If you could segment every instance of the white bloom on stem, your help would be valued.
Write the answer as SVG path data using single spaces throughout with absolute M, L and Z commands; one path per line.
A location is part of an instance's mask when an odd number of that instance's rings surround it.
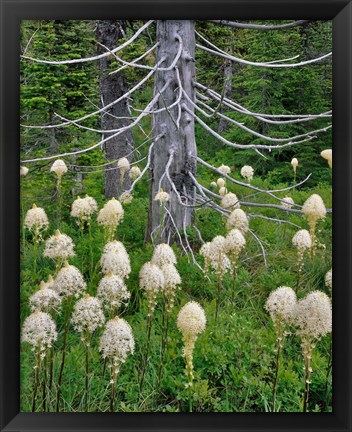
M 225 245 L 224 243 L 225 252 L 232 255 L 234 254 L 237 256 L 242 250 L 245 246 L 246 245 L 246 241 L 243 235 L 240 230 L 236 229 L 232 229 L 227 235 L 225 239 Z
M 332 288 L 332 269 L 328 271 L 325 276 L 325 282 L 326 286 L 330 289 L 331 292 Z
M 62 296 L 69 297 L 74 296 L 72 297 L 79 298 L 83 294 L 87 287 L 86 283 L 81 272 L 75 266 L 71 265 L 70 266 L 66 260 L 63 267 L 59 271 L 55 279 L 53 287 L 58 294 Z
M 215 183 L 214 181 L 210 183 L 210 187 L 213 189 L 216 189 L 217 187 L 216 181 Z
M 104 248 L 103 253 L 101 257 L 100 262 L 101 267 L 104 274 L 109 274 L 110 272 L 115 275 L 117 275 L 124 279 L 128 277 L 131 271 L 130 259 L 128 254 L 124 246 L 121 242 L 115 240 L 106 244 Z
M 303 213 L 309 222 L 313 221 L 314 222 L 315 222 L 320 219 L 324 219 L 326 215 L 326 208 L 322 199 L 318 194 L 313 194 L 307 199 L 303 205 L 302 210 Z
M 52 284 L 41 281 L 40 285 L 40 289 L 30 296 L 29 300 L 29 304 L 32 311 L 39 310 L 43 312 L 49 312 L 52 310 L 56 311 L 60 308 L 62 300 L 60 296 L 55 290 L 51 288 Z
M 187 338 L 197 336 L 205 330 L 206 322 L 206 318 L 204 310 L 200 305 L 200 304 L 194 301 L 190 301 L 184 305 L 181 309 L 178 314 L 177 321 L 177 326 L 179 330 L 182 334 L 184 338 Z
M 291 164 L 293 168 L 294 173 L 296 173 L 296 171 L 298 164 L 298 160 L 297 158 L 293 158 L 291 161 Z
M 124 215 L 124 211 L 122 206 L 120 202 L 114 198 L 110 199 L 99 212 L 97 219 L 98 224 L 102 225 L 105 227 L 114 231 L 119 224 L 123 221 Z
M 133 195 L 132 194 L 128 192 L 124 192 L 119 198 L 120 202 L 123 204 L 127 204 L 131 203 L 133 199 Z
M 250 166 L 244 165 L 246 166 L 243 166 L 240 172 L 242 177 L 243 177 L 248 180 L 249 183 L 253 178 L 254 173 L 254 169 Z
M 99 342 L 99 350 L 101 353 L 103 358 L 109 358 L 113 360 L 117 369 L 114 373 L 118 372 L 118 364 L 126 361 L 128 354 L 134 354 L 135 344 L 131 326 L 122 318 L 116 317 L 113 319 L 108 321 Z
M 141 174 L 141 171 L 139 167 L 137 166 L 132 166 L 129 172 L 129 175 L 132 180 L 133 181 L 137 179 Z
M 58 230 L 56 230 L 55 234 L 47 239 L 45 243 L 45 248 L 43 254 L 46 257 L 53 259 L 66 259 L 75 256 L 74 248 L 74 244 L 71 238 L 67 235 L 62 233 Z
M 327 160 L 328 162 L 329 167 L 332 168 L 332 149 L 325 149 L 327 150 L 323 150 L 320 154 L 323 158 Z
M 230 167 L 225 165 L 221 165 L 218 169 L 222 174 L 227 174 L 231 173 L 231 171 Z
M 296 294 L 292 288 L 285 286 L 281 286 L 270 293 L 264 307 L 271 317 L 275 326 L 280 326 L 282 323 L 289 324 L 291 323 L 294 316 L 297 300 Z
M 173 264 L 164 264 L 161 268 L 164 278 L 163 292 L 167 302 L 166 307 L 167 312 L 170 313 L 174 305 L 175 296 L 178 288 L 181 283 L 181 278 L 179 272 Z
M 298 328 L 296 333 L 303 338 L 314 339 L 318 339 L 332 331 L 332 308 L 330 299 L 326 294 L 320 291 L 313 291 L 304 298 L 298 301 L 294 312 L 295 323 Z
M 293 208 L 292 207 L 294 204 L 294 200 L 290 197 L 284 197 L 281 202 L 282 206 L 283 207 L 287 209 Z
M 157 194 L 156 194 L 154 199 L 155 201 L 159 201 L 161 203 L 165 203 L 169 201 L 170 199 L 170 195 L 161 188 Z
M 164 286 L 164 275 L 161 269 L 156 265 L 150 262 L 146 262 L 142 267 L 139 274 L 140 286 L 146 293 L 148 304 L 148 316 L 151 316 L 153 314 L 155 307 L 157 303 L 157 296 L 159 292 L 163 290 Z
M 303 229 L 301 230 L 300 230 L 293 236 L 292 241 L 293 244 L 297 249 L 302 250 L 310 249 L 312 245 L 312 243 L 310 235 L 308 231 L 304 229 Z
M 156 265 L 160 267 L 166 264 L 176 264 L 177 260 L 175 254 L 173 250 L 169 245 L 165 243 L 161 243 L 156 246 L 154 250 L 151 262 Z
M 177 326 L 181 333 L 182 333 L 184 344 L 183 354 L 186 361 L 186 367 L 188 378 L 188 382 L 187 386 L 192 386 L 194 377 L 193 366 L 193 353 L 196 341 L 200 333 L 204 332 L 206 324 L 206 318 L 204 310 L 197 302 L 191 301 L 184 305 L 178 313 L 177 322 Z
M 113 311 L 118 309 L 122 304 L 126 303 L 131 296 L 131 294 L 128 290 L 123 280 L 120 276 L 114 275 L 111 271 L 105 276 L 103 277 L 99 283 L 97 290 L 97 296 L 103 305 L 105 309 Z
M 42 352 L 42 356 L 45 356 L 45 350 L 51 347 L 53 343 L 57 338 L 56 324 L 55 323 L 48 313 L 42 312 L 36 309 L 33 313 L 26 318 L 23 324 L 22 331 L 22 342 L 26 342 L 33 346 L 33 350 L 39 350 Z
M 26 176 L 28 174 L 29 170 L 28 168 L 24 166 L 20 166 L 20 176 Z
M 233 210 L 230 215 L 229 215 L 227 220 L 226 225 L 227 230 L 235 229 L 239 229 L 244 235 L 249 229 L 249 224 L 248 219 L 246 214 L 242 209 L 238 208 L 234 210 Z
M 67 167 L 64 161 L 60 159 L 57 159 L 52 165 L 50 171 L 55 173 L 59 179 L 68 171 Z
M 101 306 L 100 300 L 87 294 L 86 293 L 75 305 L 72 313 L 71 322 L 75 330 L 80 333 L 83 333 L 82 337 L 85 338 L 85 333 L 91 334 L 98 328 L 103 326 L 105 319 Z
M 224 187 L 226 182 L 225 181 L 223 178 L 219 178 L 216 183 L 219 188 Z
M 312 241 L 310 233 L 307 230 L 303 229 L 304 230 L 300 230 L 293 236 L 292 241 L 293 247 L 294 245 L 297 249 L 298 253 L 298 269 L 299 273 L 302 270 L 304 253 L 312 247 Z
M 96 212 L 98 208 L 97 203 L 95 199 L 87 195 L 85 198 L 81 198 L 78 196 L 76 200 L 72 203 L 71 212 L 71 216 L 79 220 L 77 222 L 80 226 L 82 222 L 89 221 L 94 213 Z
M 223 186 L 219 188 L 219 195 L 223 197 L 228 193 L 228 191 L 226 187 L 224 186 Z
M 119 168 L 120 172 L 124 172 L 123 173 L 127 172 L 130 168 L 130 163 L 127 158 L 123 157 L 125 158 L 120 158 L 117 163 L 117 167 Z
M 48 228 L 49 224 L 48 218 L 44 209 L 36 206 L 36 204 L 33 204 L 32 208 L 28 210 L 25 216 L 24 223 L 25 227 L 34 232 L 35 235 L 40 237 L 42 232 Z
M 238 198 L 235 194 L 230 192 L 231 193 L 228 193 L 222 198 L 221 203 L 221 207 L 225 209 L 229 209 L 232 210 L 238 208 L 240 208 L 240 202 Z

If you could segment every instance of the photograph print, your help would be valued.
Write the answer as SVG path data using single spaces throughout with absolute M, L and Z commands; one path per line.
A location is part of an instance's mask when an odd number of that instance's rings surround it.
M 176 412 L 209 413 L 332 412 L 332 21 L 296 20 L 235 20 L 22 20 L 20 24 L 20 250 L 21 254 L 20 327 L 20 412 Z

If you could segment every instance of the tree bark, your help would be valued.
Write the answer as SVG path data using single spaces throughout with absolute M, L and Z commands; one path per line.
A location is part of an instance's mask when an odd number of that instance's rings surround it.
M 100 93 L 102 106 L 105 106 L 121 96 L 127 91 L 125 79 L 124 75 L 122 71 L 115 74 L 109 75 L 111 62 L 114 61 L 114 57 L 111 56 L 100 59 Z M 118 40 L 125 36 L 125 32 L 126 22 L 121 20 L 98 20 L 96 28 L 96 34 L 98 42 L 110 49 L 115 48 L 118 44 Z M 104 146 L 105 156 L 108 161 L 115 161 L 125 156 L 130 162 L 133 155 L 127 156 L 134 149 L 134 140 L 131 130 L 128 130 L 105 143 Z M 101 119 L 101 130 L 117 129 L 130 124 L 130 115 L 126 99 L 114 105 L 102 114 Z M 117 162 L 107 166 L 105 170 L 104 193 L 107 198 L 119 197 L 123 191 L 129 188 L 130 184 L 130 179 L 127 173 L 124 177 L 124 180 L 121 191 L 120 182 L 120 173 L 118 169 L 110 169 L 117 167 Z M 98 51 L 102 53 L 107 51 L 101 46 Z
M 196 174 L 196 147 L 194 129 L 194 118 L 182 109 L 178 128 L 177 126 L 178 106 L 153 114 L 153 135 L 155 139 L 162 133 L 162 137 L 155 142 L 152 154 L 150 170 L 150 199 L 146 240 L 151 242 L 153 231 L 159 234 L 153 241 L 157 242 L 163 242 L 170 238 L 172 242 L 176 237 L 176 230 L 192 224 L 194 210 L 181 205 L 166 176 L 162 180 L 160 185 L 162 189 L 170 194 L 170 201 L 165 205 L 172 216 L 173 222 L 166 212 L 165 223 L 160 231 L 158 227 L 161 222 L 162 212 L 161 204 L 153 199 L 159 190 L 159 182 L 163 175 L 170 156 L 172 156 L 172 162 L 169 169 L 170 177 L 174 183 L 178 193 L 184 201 L 188 200 L 188 205 L 193 204 L 195 193 L 195 188 L 188 173 Z M 161 66 L 166 67 L 171 65 L 178 52 L 179 46 L 177 35 L 181 37 L 183 45 L 182 53 L 176 65 L 179 72 L 182 85 L 189 98 L 194 102 L 195 98 L 193 83 L 195 76 L 194 54 L 195 50 L 195 36 L 194 21 L 188 20 L 158 20 L 157 25 L 157 40 L 159 44 L 156 62 L 165 59 Z M 178 99 L 179 91 L 176 67 L 169 71 L 157 71 L 154 86 L 154 94 L 157 95 L 165 84 L 169 82 L 167 87 L 160 97 L 154 109 L 162 108 L 170 105 Z M 180 106 L 185 105 L 193 112 L 193 105 L 183 96 L 180 102 Z
M 231 61 L 229 60 L 225 60 L 224 67 L 224 87 L 223 92 L 225 98 L 231 98 L 232 94 L 232 85 L 233 69 L 233 65 Z M 218 129 L 219 133 L 225 132 L 228 128 L 229 124 L 227 120 L 221 117 L 219 121 Z M 221 107 L 220 111 L 223 112 L 223 110 Z

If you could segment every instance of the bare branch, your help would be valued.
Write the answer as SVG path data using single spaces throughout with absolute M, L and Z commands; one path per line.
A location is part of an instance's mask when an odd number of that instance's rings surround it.
M 202 50 L 209 52 L 213 54 L 227 59 L 231 61 L 236 62 L 247 65 L 262 67 L 272 68 L 297 67 L 319 62 L 331 56 L 332 56 L 332 52 L 326 54 L 314 59 L 312 59 L 297 63 L 287 63 L 253 62 L 242 59 L 231 55 L 222 50 L 213 44 L 197 32 L 195 33 L 210 46 L 214 48 L 215 50 L 206 47 L 202 45 L 196 44 L 196 47 Z
M 227 26 L 234 28 L 248 29 L 263 30 L 277 30 L 290 28 L 307 24 L 310 21 L 306 20 L 300 20 L 289 23 L 276 25 L 264 25 L 245 23 L 241 23 L 232 21 L 224 20 L 207 20 L 210 22 Z
M 95 56 L 91 57 L 75 59 L 59 61 L 54 61 L 38 59 L 31 57 L 21 55 L 22 59 L 30 60 L 39 63 L 55 65 L 73 64 L 86 62 L 99 60 L 99 59 L 107 57 L 113 53 L 120 51 L 125 48 L 129 45 L 147 28 L 154 22 L 154 20 L 150 20 L 139 29 L 131 38 L 121 45 L 108 52 Z
M 243 149 L 265 149 L 269 150 L 280 149 L 293 146 L 299 144 L 309 141 L 318 137 L 314 136 L 307 136 L 309 137 L 299 141 L 289 142 L 284 144 L 276 145 L 252 144 L 242 144 L 234 143 L 224 138 L 211 128 L 195 114 L 183 103 L 182 108 L 186 111 L 193 117 L 197 120 L 198 123 L 212 135 L 224 143 L 234 148 Z
M 53 155 L 40 158 L 32 159 L 21 161 L 23 163 L 35 162 L 39 160 L 49 160 L 67 156 L 75 155 L 84 153 L 89 151 L 100 146 L 106 142 L 117 136 L 136 125 L 140 120 L 148 114 L 141 113 L 133 123 L 120 129 L 120 131 L 112 135 L 85 149 L 73 152 L 68 152 L 56 155 Z M 156 94 L 152 100 L 147 106 L 147 110 L 154 105 L 157 101 L 160 96 L 159 94 Z M 162 93 L 168 86 L 169 82 L 167 81 L 161 90 Z

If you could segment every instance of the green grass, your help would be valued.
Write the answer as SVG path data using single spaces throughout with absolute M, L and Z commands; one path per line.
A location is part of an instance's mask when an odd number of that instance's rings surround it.
M 194 353 L 195 378 L 193 392 L 193 412 L 263 412 L 271 410 L 271 397 L 275 357 L 275 334 L 269 317 L 263 307 L 269 293 L 279 286 L 286 285 L 296 289 L 299 298 L 316 288 L 326 292 L 323 275 L 331 268 L 331 215 L 319 224 L 318 240 L 326 247 L 319 249 L 313 264 L 306 258 L 299 287 L 296 286 L 296 253 L 291 244 L 292 237 L 298 228 L 255 217 L 250 219 L 250 227 L 262 241 L 266 251 L 267 267 L 258 244 L 249 232 L 246 237 L 247 245 L 240 257 L 236 284 L 235 305 L 231 304 L 232 278 L 227 274 L 223 284 L 223 298 L 217 325 L 214 320 L 215 310 L 216 284 L 213 276 L 208 280 L 198 268 L 175 246 L 182 283 L 170 321 L 168 342 L 161 383 L 157 387 L 157 378 L 160 359 L 161 333 L 161 301 L 157 306 L 152 324 L 150 356 L 147 366 L 145 382 L 141 393 L 138 385 L 141 360 L 146 350 L 146 299 L 138 285 L 138 274 L 142 265 L 150 260 L 153 250 L 151 244 L 144 244 L 144 233 L 147 217 L 147 180 L 137 186 L 134 201 L 125 207 L 125 219 L 118 229 L 118 240 L 123 241 L 130 256 L 132 271 L 126 283 L 132 295 L 129 305 L 123 316 L 132 326 L 136 344 L 135 353 L 123 364 L 118 378 L 116 410 L 126 412 L 180 412 L 189 410 L 189 391 L 185 385 L 187 381 L 182 353 L 182 337 L 176 326 L 177 313 L 188 300 L 196 300 L 204 307 L 207 318 L 206 331 L 198 337 Z M 299 339 L 292 333 L 284 343 L 277 392 L 277 410 L 284 412 L 301 411 L 304 386 L 303 361 Z M 88 233 L 81 239 L 76 222 L 68 215 L 73 198 L 69 195 L 70 181 L 64 179 L 63 186 L 65 192 L 62 231 L 74 239 L 77 256 L 69 261 L 83 272 L 91 295 L 95 294 L 101 276 L 98 263 L 104 245 L 103 230 L 94 221 L 92 226 L 93 240 L 94 273 L 89 280 L 89 242 Z M 69 329 L 66 361 L 63 378 L 61 411 L 69 412 L 83 411 L 85 370 L 84 347 L 71 325 Z M 29 312 L 28 299 L 38 288 L 40 282 L 54 272 L 54 263 L 42 256 L 43 244 L 38 249 L 37 274 L 33 273 L 33 247 L 27 231 L 25 246 L 22 250 L 21 267 L 21 325 Z M 331 411 L 331 375 L 326 390 L 326 374 L 330 343 L 330 336 L 317 343 L 313 357 L 313 369 L 309 411 Z M 108 372 L 103 377 L 103 362 L 97 348 L 102 329 L 94 334 L 90 350 L 89 411 L 109 411 L 110 391 Z M 23 202 L 25 211 L 35 202 L 46 209 L 51 223 L 47 236 L 55 232 L 55 200 L 43 198 L 49 189 L 48 182 L 49 174 L 45 174 L 38 185 L 29 177 L 24 180 Z M 21 344 L 21 411 L 31 411 L 34 376 L 34 356 L 29 345 Z M 196 214 L 196 223 L 205 241 L 226 232 L 223 218 L 211 210 L 199 209 Z M 327 184 L 287 192 L 299 205 L 313 192 L 321 195 L 327 207 L 331 207 L 331 186 Z M 54 370 L 54 386 L 48 396 L 48 408 L 55 410 L 56 386 L 61 357 L 63 314 L 57 317 L 59 337 L 55 345 Z M 243 208 L 247 212 L 287 220 L 304 228 L 308 227 L 306 222 L 300 215 L 283 213 L 275 209 Z M 85 192 L 96 198 L 100 206 L 105 202 L 102 192 L 102 176 L 91 175 L 85 183 Z M 195 231 L 190 228 L 188 234 L 200 264 L 202 260 L 198 253 L 201 244 Z M 253 184 L 259 187 L 281 188 L 286 185 L 269 184 L 264 180 L 255 177 Z M 205 185 L 218 178 L 200 169 L 200 181 Z M 245 188 L 228 185 L 228 189 L 242 198 L 249 193 Z M 262 194 L 252 198 L 260 202 L 275 202 Z M 41 388 L 36 406 L 41 410 Z M 277 194 L 284 197 L 286 192 Z

